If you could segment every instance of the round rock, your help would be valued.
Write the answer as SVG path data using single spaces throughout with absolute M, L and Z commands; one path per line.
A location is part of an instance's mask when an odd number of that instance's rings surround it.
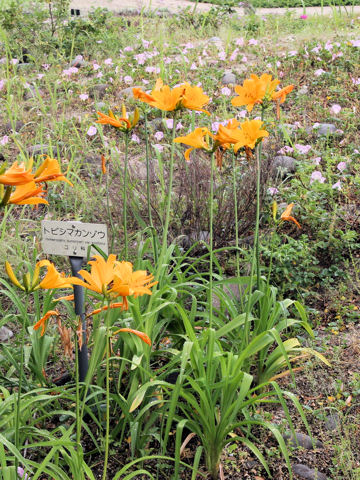
M 89 89 L 89 94 L 91 98 L 100 99 L 102 99 L 105 95 L 108 88 L 109 88 L 109 84 L 97 84 Z
M 283 437 L 291 447 L 302 447 L 309 450 L 316 448 L 324 448 L 324 445 L 320 441 L 313 438 L 305 434 L 295 432 L 295 437 L 292 432 L 288 431 L 283 436 Z
M 133 93 L 133 88 L 143 88 L 140 86 L 130 86 L 132 87 L 128 87 L 122 90 L 118 93 L 118 97 L 121 99 L 126 98 L 130 98 L 128 99 L 134 98 Z
M 279 156 L 274 157 L 273 164 L 273 169 L 278 173 L 281 175 L 285 175 L 287 174 L 294 173 L 296 170 L 296 164 L 297 164 L 296 160 L 292 157 L 287 156 L 283 155 L 279 155 Z
M 306 480 L 331 480 L 325 474 L 320 472 L 316 469 L 309 468 L 309 467 L 303 464 L 294 464 L 292 467 L 293 473 Z
M 5 326 L 1 326 L 3 327 L 0 327 L 0 341 L 6 341 L 13 337 L 13 332 Z
M 320 123 L 317 129 L 317 135 L 320 136 L 331 136 L 335 134 L 337 129 L 335 125 L 330 123 Z
M 223 85 L 236 84 L 236 75 L 231 72 L 226 72 L 223 76 L 221 81 Z

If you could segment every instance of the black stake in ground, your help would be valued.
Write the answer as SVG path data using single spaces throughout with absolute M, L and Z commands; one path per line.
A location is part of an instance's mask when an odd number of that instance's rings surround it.
M 83 339 L 81 351 L 80 348 L 78 354 L 79 364 L 79 378 L 80 382 L 86 381 L 85 380 L 88 369 L 88 351 L 86 337 L 86 320 L 84 306 L 84 288 L 79 285 L 74 285 L 74 294 L 75 314 L 80 316 L 82 324 L 82 331 Z M 78 257 L 70 256 L 70 262 L 72 273 L 72 275 L 82 279 L 78 272 L 82 269 L 83 263 L 83 257 Z

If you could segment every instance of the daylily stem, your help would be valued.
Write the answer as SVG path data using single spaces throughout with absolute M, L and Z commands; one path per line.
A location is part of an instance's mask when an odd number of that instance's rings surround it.
M 127 130 L 125 137 L 125 155 L 124 174 L 123 197 L 123 222 L 124 232 L 125 254 L 125 258 L 127 261 L 128 257 L 128 247 L 127 224 L 127 185 L 128 163 L 128 153 L 129 137 L 129 133 Z
M 105 375 L 106 385 L 106 422 L 105 445 L 105 454 L 103 472 L 102 480 L 106 480 L 107 476 L 107 469 L 109 453 L 109 446 L 110 424 L 110 379 L 109 381 L 110 373 L 110 364 L 109 360 L 110 356 L 110 344 L 109 346 L 110 338 L 110 329 L 109 320 L 110 316 L 109 314 L 111 310 L 109 307 L 105 316 L 106 336 L 106 371 Z
M 76 331 L 74 335 L 75 339 L 75 371 L 76 393 L 76 443 L 78 464 L 79 472 L 81 471 L 82 457 L 81 432 L 82 417 L 80 415 L 80 396 L 79 373 L 79 362 L 78 341 Z
M 20 413 L 21 397 L 23 377 L 24 357 L 24 346 L 25 338 L 26 324 L 25 319 L 22 319 L 22 324 L 20 344 L 20 369 L 19 380 L 17 400 L 16 408 L 15 427 L 15 446 L 18 451 L 20 446 L 19 443 L 19 435 Z M 15 456 L 15 471 L 17 471 L 18 465 L 18 460 Z
M 144 115 L 145 127 L 145 137 L 146 159 L 146 170 L 147 192 L 147 201 L 148 215 L 152 236 L 154 260 L 156 266 L 158 259 L 158 255 L 156 241 L 156 231 L 153 224 L 150 197 L 150 166 L 149 143 L 148 130 L 147 115 L 146 111 Z
M 173 124 L 171 146 L 170 162 L 169 171 L 169 183 L 168 188 L 166 209 L 165 218 L 165 222 L 163 231 L 162 250 L 161 248 L 160 260 L 158 269 L 157 276 L 158 277 L 160 270 L 163 266 L 162 265 L 162 260 L 165 254 L 167 247 L 167 241 L 169 226 L 171 206 L 171 202 L 173 181 L 174 162 L 175 150 L 175 145 L 174 141 L 176 129 L 176 111 L 173 117 Z
M 209 231 L 210 257 L 209 280 L 209 328 L 212 328 L 213 312 L 213 298 L 212 294 L 213 288 L 213 199 L 214 167 L 214 152 L 211 155 L 211 166 L 210 187 L 209 210 L 209 217 L 210 215 L 209 223 L 210 223 L 209 227 L 210 233 Z

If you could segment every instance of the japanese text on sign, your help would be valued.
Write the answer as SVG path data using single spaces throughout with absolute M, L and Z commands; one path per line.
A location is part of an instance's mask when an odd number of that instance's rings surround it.
M 106 225 L 102 224 L 97 224 L 77 222 L 51 221 L 45 220 L 41 222 L 42 238 L 42 246 L 44 253 L 56 255 L 71 256 L 87 256 L 88 247 L 92 245 L 96 245 L 107 254 L 108 252 L 107 229 Z M 91 249 L 91 254 L 99 253 L 95 249 Z

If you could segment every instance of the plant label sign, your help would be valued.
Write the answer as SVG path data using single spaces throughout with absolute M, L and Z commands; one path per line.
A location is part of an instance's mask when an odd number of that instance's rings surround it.
M 108 255 L 108 249 L 107 226 L 104 224 L 85 223 L 72 221 L 53 221 L 41 220 L 42 242 L 42 246 L 44 253 L 54 255 L 83 257 L 87 256 L 88 247 L 96 245 Z M 98 253 L 93 247 L 90 254 Z

